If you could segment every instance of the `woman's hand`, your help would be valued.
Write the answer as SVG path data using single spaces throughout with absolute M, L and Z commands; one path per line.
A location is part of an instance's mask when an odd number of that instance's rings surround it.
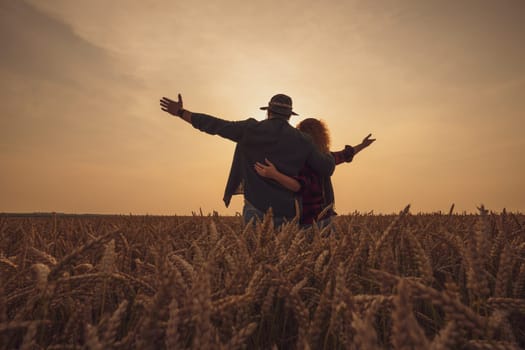
M 255 170 L 260 176 L 273 179 L 287 189 L 297 193 L 301 189 L 301 185 L 298 180 L 292 177 L 286 175 L 282 173 L 265 157 L 265 164 L 258 162 L 254 165 Z
M 274 164 L 270 162 L 266 157 L 265 160 L 265 164 L 258 162 L 254 165 L 255 170 L 259 175 L 264 177 L 269 178 L 275 179 L 279 172 L 278 171 L 274 165 Z
M 371 139 L 369 138 L 373 135 L 371 134 L 369 134 L 363 139 L 361 145 L 362 143 L 362 148 L 368 147 L 369 145 L 373 143 L 376 139 Z
M 374 142 L 377 140 L 375 139 L 371 139 L 372 134 L 368 134 L 362 141 L 363 142 L 353 147 L 354 149 L 354 155 L 356 154 L 365 148 L 369 146 Z

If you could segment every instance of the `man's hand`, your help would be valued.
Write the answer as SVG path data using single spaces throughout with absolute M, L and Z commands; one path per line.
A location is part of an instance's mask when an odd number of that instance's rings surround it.
M 174 101 L 164 96 L 160 101 L 160 105 L 162 110 L 176 116 L 180 117 L 187 122 L 191 124 L 192 122 L 192 114 L 190 111 L 183 109 L 183 105 L 182 98 L 181 94 L 178 94 L 178 101 Z
M 276 168 L 273 163 L 271 163 L 266 157 L 265 162 L 267 164 L 265 164 L 258 162 L 254 165 L 254 167 L 256 171 L 259 175 L 267 178 L 271 178 L 276 179 L 274 178 L 278 175 L 278 171 Z
M 182 97 L 181 94 L 178 94 L 178 101 L 174 101 L 166 97 L 163 97 L 160 101 L 160 105 L 162 110 L 172 115 L 182 117 L 183 107 Z

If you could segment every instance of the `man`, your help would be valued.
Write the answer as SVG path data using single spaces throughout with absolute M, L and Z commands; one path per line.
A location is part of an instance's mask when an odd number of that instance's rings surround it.
M 260 108 L 267 111 L 267 119 L 260 121 L 251 118 L 240 121 L 228 121 L 204 114 L 191 112 L 183 108 L 182 98 L 179 93 L 177 102 L 165 97 L 160 100 L 161 109 L 190 123 L 196 128 L 211 135 L 217 135 L 231 140 L 237 143 L 231 168 L 223 199 L 227 207 L 233 194 L 243 193 L 245 201 L 243 211 L 244 221 L 248 222 L 253 218 L 261 220 L 267 209 L 272 208 L 274 217 L 274 223 L 277 227 L 285 220 L 290 220 L 296 216 L 295 193 L 284 187 L 274 180 L 262 177 L 255 172 L 254 165 L 258 162 L 262 163 L 267 158 L 279 168 L 281 172 L 289 176 L 296 176 L 306 163 L 321 176 L 331 177 L 335 167 L 333 155 L 321 153 L 313 143 L 309 136 L 292 127 L 288 122 L 291 115 L 297 115 L 292 109 L 292 100 L 288 95 L 280 94 L 273 96 L 267 106 Z

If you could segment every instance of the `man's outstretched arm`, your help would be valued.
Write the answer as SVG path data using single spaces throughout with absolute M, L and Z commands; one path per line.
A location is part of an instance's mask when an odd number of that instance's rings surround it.
M 182 96 L 178 93 L 178 102 L 165 97 L 160 100 L 160 105 L 162 110 L 172 115 L 179 117 L 189 123 L 195 128 L 212 135 L 218 135 L 238 143 L 242 137 L 246 125 L 255 122 L 254 118 L 242 121 L 229 121 L 204 114 L 191 112 L 183 108 Z

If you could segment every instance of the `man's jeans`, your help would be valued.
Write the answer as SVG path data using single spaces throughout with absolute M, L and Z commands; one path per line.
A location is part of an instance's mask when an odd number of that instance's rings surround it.
M 265 213 L 258 209 L 253 206 L 252 204 L 245 200 L 244 202 L 243 213 L 242 213 L 245 225 L 249 223 L 252 218 L 254 219 L 253 224 L 254 224 L 258 221 L 262 223 Z M 274 228 L 278 228 L 288 220 L 284 217 L 275 217 L 274 215 L 273 220 L 274 224 Z
M 328 217 L 313 224 L 301 225 L 301 230 L 302 228 L 305 232 L 306 238 L 308 243 L 312 243 L 314 236 L 314 232 L 313 225 L 317 225 L 318 231 L 324 231 L 322 234 L 321 238 L 325 238 L 329 237 L 333 228 L 332 217 Z M 323 229 L 328 228 L 325 230 Z
M 315 223 L 320 230 L 324 229 L 325 227 L 330 226 L 330 230 L 332 226 L 332 217 L 328 217 L 328 218 L 323 219 Z M 301 228 L 306 229 L 311 229 L 313 226 L 313 224 L 304 224 L 306 225 L 301 225 Z

